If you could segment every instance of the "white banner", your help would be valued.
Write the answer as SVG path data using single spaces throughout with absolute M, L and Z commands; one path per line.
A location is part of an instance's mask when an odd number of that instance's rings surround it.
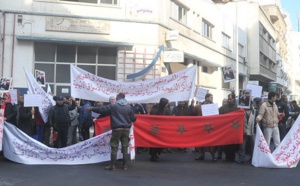
M 257 126 L 255 143 L 252 161 L 253 166 L 257 167 L 274 168 L 292 168 L 296 167 L 299 161 L 300 155 L 300 117 L 298 117 L 294 124 L 288 133 L 280 144 L 272 154 L 266 142 L 263 134 L 259 126 Z
M 64 148 L 51 148 L 39 142 L 28 136 L 13 125 L 5 122 L 4 129 L 4 138 L 3 142 L 4 156 L 8 159 L 12 161 L 24 164 L 35 165 L 39 164 L 44 165 L 48 164 L 53 165 L 53 164 L 60 165 L 70 165 L 89 164 L 102 162 L 110 160 L 110 145 L 111 131 L 106 132 L 100 135 L 96 136 L 92 138 Z M 120 144 L 117 156 L 119 159 L 123 157 L 121 151 L 121 146 Z M 135 154 L 134 149 L 133 150 L 130 148 L 131 160 Z M 130 138 L 134 140 L 133 131 L 131 128 L 131 134 Z M 135 147 L 134 146 L 134 141 L 130 143 L 130 147 Z
M 155 103 L 159 102 L 160 98 L 165 97 L 171 102 L 186 100 L 188 100 L 193 97 L 195 87 L 196 71 L 196 66 L 190 67 L 179 72 L 163 77 L 151 80 L 142 81 L 136 82 L 120 82 L 99 77 L 75 66 L 71 64 L 70 66 L 71 70 L 71 95 L 76 98 L 78 98 L 96 101 L 103 101 L 107 102 L 110 96 L 115 96 L 120 92 L 126 93 L 126 100 L 130 103 Z
M 42 105 L 43 106 L 39 107 L 39 111 L 44 122 L 46 123 L 48 120 L 48 116 L 50 109 L 54 104 L 55 106 L 55 102 L 53 99 L 52 95 L 49 94 L 44 91 L 38 83 L 32 74 L 25 69 L 24 68 L 27 79 L 27 83 L 29 92 L 29 94 L 37 94 L 41 96 L 42 96 L 42 101 L 43 99 Z

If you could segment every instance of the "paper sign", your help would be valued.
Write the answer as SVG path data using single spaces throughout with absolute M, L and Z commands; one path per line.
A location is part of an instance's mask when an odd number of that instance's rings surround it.
M 24 94 L 24 107 L 38 107 L 42 106 L 42 96 L 37 94 Z
M 252 92 L 252 97 L 256 97 L 261 98 L 262 96 L 262 86 L 260 86 L 252 84 L 247 84 L 246 87 L 246 89 L 250 89 Z
M 17 89 L 10 89 L 9 92 L 11 96 L 11 101 L 13 104 L 17 104 L 18 102 L 18 98 Z
M 205 99 L 205 95 L 207 94 L 208 90 L 203 88 L 198 87 L 196 91 L 196 101 L 198 101 L 203 102 Z
M 208 116 L 215 115 L 219 115 L 219 108 L 217 103 L 213 104 L 209 104 L 201 105 L 202 111 L 202 116 Z

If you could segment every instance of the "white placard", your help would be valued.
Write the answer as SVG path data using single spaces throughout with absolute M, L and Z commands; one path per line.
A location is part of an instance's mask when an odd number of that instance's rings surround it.
M 219 108 L 217 103 L 213 103 L 215 104 L 209 104 L 201 105 L 202 112 L 202 116 L 206 116 L 219 115 Z
M 11 101 L 13 104 L 17 104 L 18 102 L 18 100 L 17 89 L 10 89 L 9 92 L 11 96 Z
M 198 87 L 196 91 L 196 101 L 204 102 L 203 101 L 205 100 L 205 96 L 208 92 L 208 90 L 200 87 Z
M 37 94 L 24 94 L 24 107 L 38 107 L 42 106 L 42 96 Z
M 246 84 L 246 89 L 250 89 L 252 91 L 252 95 L 250 96 L 254 97 L 258 97 L 261 98 L 262 96 L 262 86 L 260 86 L 252 84 Z

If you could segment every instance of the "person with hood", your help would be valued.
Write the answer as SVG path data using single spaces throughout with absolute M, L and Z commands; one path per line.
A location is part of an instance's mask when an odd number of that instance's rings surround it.
M 16 125 L 16 121 L 17 111 L 16 107 L 11 103 L 11 96 L 9 92 L 4 92 L 1 99 L 1 108 L 3 111 L 4 121 L 8 122 L 14 125 Z
M 172 115 L 171 111 L 168 106 L 169 100 L 165 98 L 161 98 L 158 104 L 154 105 L 151 110 L 150 113 L 150 115 Z M 160 155 L 163 149 L 161 148 L 149 148 L 149 154 L 151 155 L 151 159 L 150 160 L 155 162 L 159 161 L 159 159 L 158 155 Z
M 127 100 L 125 98 L 125 94 L 123 93 L 119 93 L 116 98 L 116 103 L 115 103 L 100 107 L 89 107 L 85 109 L 88 110 L 99 113 L 109 113 L 110 117 L 110 123 L 112 131 L 112 135 L 110 140 L 111 152 L 111 159 L 110 166 L 105 167 L 105 170 L 115 171 L 116 170 L 115 163 L 117 159 L 117 154 L 119 143 L 120 141 L 122 146 L 123 160 L 123 165 L 122 169 L 127 171 L 128 167 L 127 162 L 129 158 L 128 150 L 130 138 L 129 139 L 130 129 L 132 125 L 133 124 L 131 123 L 136 121 L 136 116 L 132 110 L 129 104 L 127 104 Z

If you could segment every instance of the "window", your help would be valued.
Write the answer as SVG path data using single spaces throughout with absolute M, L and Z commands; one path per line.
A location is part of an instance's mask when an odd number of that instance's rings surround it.
M 76 2 L 82 3 L 97 4 L 107 4 L 116 5 L 118 4 L 118 0 L 59 0 L 61 1 Z
M 205 73 L 208 73 L 208 67 L 206 66 L 202 66 L 202 70 L 201 71 Z
M 178 2 L 176 2 L 172 1 L 171 4 L 171 17 L 177 21 L 178 21 L 183 24 L 187 24 L 187 15 L 188 9 L 183 5 Z
M 213 28 L 212 24 L 211 24 L 205 20 L 202 20 L 202 35 L 208 38 L 212 39 L 212 28 Z
M 239 56 L 243 56 L 244 48 L 244 46 L 240 44 L 238 44 L 238 52 Z
M 70 88 L 70 64 L 76 64 L 80 68 L 93 74 L 109 79 L 114 80 L 116 79 L 117 65 L 117 47 L 103 47 L 78 45 L 67 45 L 51 43 L 46 43 L 38 42 L 34 44 L 35 57 L 35 61 L 34 68 L 45 72 L 46 76 L 47 84 L 50 84 L 54 94 L 58 95 L 71 94 L 66 90 Z
M 222 33 L 223 41 L 223 47 L 226 47 L 224 48 L 229 49 L 229 40 L 230 40 L 229 36 L 225 35 L 227 34 Z

